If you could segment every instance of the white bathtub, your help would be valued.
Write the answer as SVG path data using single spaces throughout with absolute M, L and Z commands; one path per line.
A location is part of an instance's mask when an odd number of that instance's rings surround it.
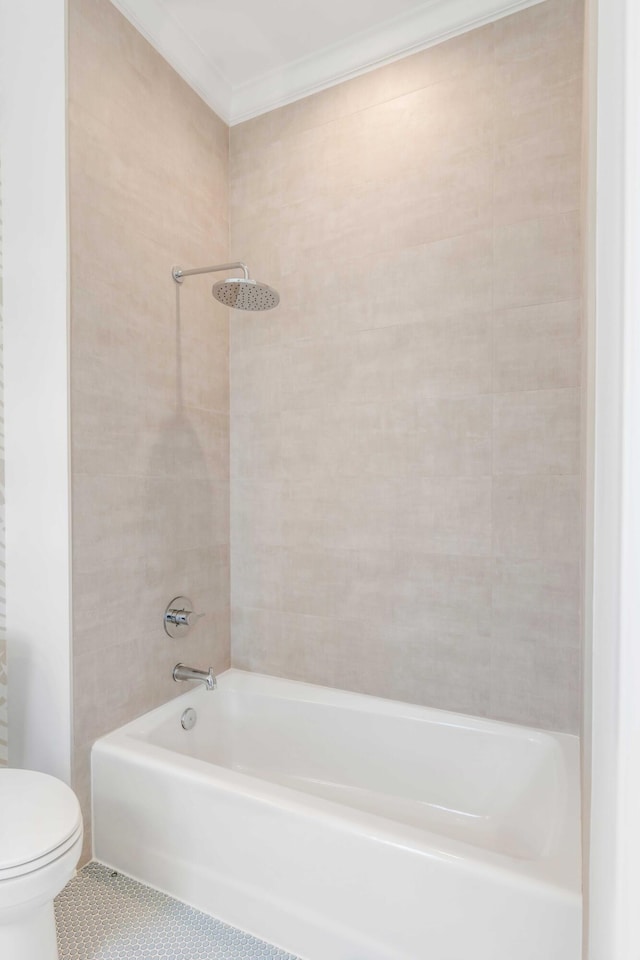
M 92 756 L 94 855 L 98 860 L 308 960 L 579 960 L 581 935 L 578 739 L 230 669 L 220 677 L 217 691 L 193 690 L 96 742 Z M 179 720 L 186 707 L 194 707 L 199 717 L 193 730 L 184 731 Z

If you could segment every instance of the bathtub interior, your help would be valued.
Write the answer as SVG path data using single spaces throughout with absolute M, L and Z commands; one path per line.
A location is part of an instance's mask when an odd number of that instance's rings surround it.
M 438 960 L 472 956 L 488 960 L 578 960 L 580 953 L 580 840 L 578 739 L 232 669 L 220 677 L 217 691 L 192 690 L 95 742 L 92 754 L 93 836 L 95 856 L 103 863 L 298 956 L 314 959 L 413 960 L 428 954 Z M 187 707 L 197 711 L 197 723 L 184 731 L 180 719 Z
M 185 698 L 167 715 L 133 732 L 136 737 L 162 748 L 251 777 L 513 858 L 533 861 L 553 856 L 558 850 L 569 801 L 565 759 L 558 739 L 539 731 L 388 702 L 381 713 L 379 699 L 333 691 L 321 702 L 314 702 L 307 684 L 284 681 L 261 688 L 260 678 L 229 670 L 213 694 L 197 695 L 198 722 L 186 732 L 179 722 Z

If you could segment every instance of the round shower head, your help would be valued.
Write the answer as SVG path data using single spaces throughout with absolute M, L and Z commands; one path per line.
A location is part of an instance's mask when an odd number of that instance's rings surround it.
M 219 301 L 227 306 L 246 311 L 263 311 L 273 309 L 278 305 L 280 298 L 278 292 L 268 285 L 248 278 L 228 278 L 214 284 L 212 288 L 212 294 Z

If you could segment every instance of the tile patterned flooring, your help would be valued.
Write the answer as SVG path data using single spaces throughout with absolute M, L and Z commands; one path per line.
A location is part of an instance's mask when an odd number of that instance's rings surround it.
M 85 866 L 57 897 L 55 904 L 60 960 L 297 960 L 292 955 L 227 925 L 93 861 Z

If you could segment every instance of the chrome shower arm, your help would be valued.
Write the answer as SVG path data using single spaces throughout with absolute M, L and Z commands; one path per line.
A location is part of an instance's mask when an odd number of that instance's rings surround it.
M 229 263 L 185 270 L 175 265 L 172 269 L 172 275 L 175 282 L 182 283 L 184 277 L 193 275 L 217 272 L 225 272 L 237 269 L 242 269 L 244 273 L 244 280 L 250 279 L 247 265 L 242 262 L 233 262 Z
M 224 306 L 247 311 L 264 311 L 272 309 L 278 305 L 280 298 L 278 292 L 264 283 L 251 279 L 247 265 L 241 261 L 232 262 L 184 270 L 178 266 L 172 267 L 172 277 L 177 284 L 182 284 L 184 277 L 200 274 L 243 270 L 243 277 L 229 276 L 215 282 L 211 289 L 212 296 Z

